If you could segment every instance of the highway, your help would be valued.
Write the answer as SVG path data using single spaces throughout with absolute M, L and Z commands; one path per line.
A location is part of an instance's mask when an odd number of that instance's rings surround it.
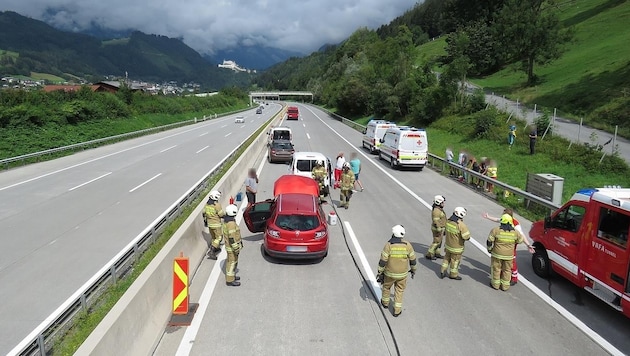
M 5 354 L 47 317 L 153 221 L 226 156 L 282 107 L 277 104 L 267 106 L 262 115 L 256 115 L 253 109 L 239 115 L 245 116 L 245 123 L 235 123 L 235 114 L 78 153 L 54 160 L 27 166 L 0 173 L 0 250 L 3 256 L 0 260 L 0 318 L 5 321 L 0 326 L 0 354 Z
M 484 251 L 487 234 L 495 224 L 480 217 L 485 210 L 497 216 L 503 208 L 459 183 L 427 169 L 420 172 L 391 170 L 388 165 L 361 149 L 361 134 L 312 107 L 300 106 L 301 120 L 283 123 L 292 128 L 296 150 L 322 152 L 334 159 L 338 151 L 359 152 L 363 167 L 360 178 L 366 189 L 353 195 L 350 209 L 337 211 L 341 222 L 330 228 L 330 252 L 322 262 L 302 262 L 280 261 L 263 257 L 261 252 L 262 234 L 250 234 L 241 223 L 245 244 L 239 263 L 242 286 L 237 288 L 225 286 L 221 262 L 205 260 L 191 283 L 191 301 L 203 303 L 190 327 L 167 327 L 154 355 L 259 354 L 294 355 L 396 355 L 396 343 L 402 355 L 422 355 L 429 354 L 466 355 L 530 354 L 543 355 L 604 355 L 618 351 L 630 353 L 630 326 L 626 318 L 588 295 L 576 299 L 576 290 L 566 281 L 555 279 L 549 282 L 536 277 L 531 269 L 529 253 L 521 247 L 518 258 L 522 281 L 507 292 L 495 291 L 489 287 L 489 258 Z M 389 309 L 383 317 L 379 304 L 371 296 L 369 289 L 375 286 L 374 276 L 381 251 L 395 224 L 403 224 L 418 256 L 419 268 L 415 279 L 408 281 L 402 316 L 394 318 Z M 466 221 L 474 240 L 467 244 L 460 270 L 463 280 L 438 279 L 441 260 L 429 261 L 423 257 L 431 240 L 429 203 L 435 194 L 446 195 L 446 210 L 449 215 L 457 205 L 468 209 Z M 286 165 L 265 163 L 262 158 L 258 200 L 271 197 L 274 179 L 287 172 Z M 536 294 L 551 298 L 561 306 L 556 309 Z M 339 198 L 337 189 L 325 210 L 329 211 Z M 530 222 L 520 218 L 525 231 L 529 230 Z M 575 325 L 565 317 L 576 318 Z

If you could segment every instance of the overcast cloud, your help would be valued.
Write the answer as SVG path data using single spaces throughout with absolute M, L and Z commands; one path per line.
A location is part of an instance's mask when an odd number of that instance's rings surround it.
M 182 38 L 184 42 L 201 53 L 211 53 L 216 50 L 230 48 L 235 46 L 256 44 L 309 53 L 328 43 L 337 43 L 346 38 L 359 27 L 375 28 L 391 20 L 413 6 L 417 0 L 3 0 L 0 9 L 13 11 L 37 19 L 45 19 L 55 27 L 78 31 L 97 24 L 105 28 L 116 30 L 136 29 L 146 33 Z

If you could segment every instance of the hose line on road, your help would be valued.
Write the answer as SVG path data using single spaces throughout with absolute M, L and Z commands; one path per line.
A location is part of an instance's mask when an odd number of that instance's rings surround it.
M 377 305 L 377 307 L 380 311 L 386 324 L 393 343 L 396 351 L 396 356 L 401 356 L 400 350 L 397 341 L 395 334 L 387 317 L 384 310 L 381 306 L 379 302 L 380 297 L 376 295 L 373 289 L 368 287 L 369 292 L 373 296 L 373 300 Z M 339 224 L 341 226 L 342 234 L 343 235 L 345 244 L 355 266 L 355 267 L 363 281 L 364 286 L 369 286 L 370 284 L 368 280 L 361 269 L 357 260 L 351 248 L 347 238 L 345 229 L 343 224 L 340 219 Z M 332 201 L 332 196 L 331 199 L 331 205 L 338 217 L 339 215 L 335 205 Z M 391 356 L 391 350 L 390 353 Z

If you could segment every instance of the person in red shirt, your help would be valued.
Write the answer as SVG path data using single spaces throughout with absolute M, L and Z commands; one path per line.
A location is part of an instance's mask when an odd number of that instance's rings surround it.
M 513 210 L 510 208 L 505 208 L 502 214 L 509 214 L 513 219 L 513 223 L 514 229 L 520 233 L 525 237 L 526 243 L 531 246 L 532 242 L 529 239 L 526 234 L 524 234 L 521 226 L 517 219 L 513 215 Z M 510 285 L 514 285 L 518 283 L 518 271 L 516 257 L 516 246 L 515 244 L 513 262 L 511 274 L 511 280 Z M 483 212 L 482 217 L 494 222 L 499 222 L 500 218 L 491 216 L 487 212 Z M 528 249 L 532 254 L 534 251 L 533 246 Z

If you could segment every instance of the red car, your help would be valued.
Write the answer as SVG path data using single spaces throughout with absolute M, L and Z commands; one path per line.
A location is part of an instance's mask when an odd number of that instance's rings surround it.
M 326 257 L 328 250 L 328 235 L 326 219 L 319 200 L 319 187 L 316 181 L 311 178 L 294 175 L 283 175 L 274 184 L 274 198 L 261 202 L 253 204 L 245 210 L 243 216 L 249 232 L 264 232 L 264 253 L 273 257 L 293 259 L 314 259 Z

